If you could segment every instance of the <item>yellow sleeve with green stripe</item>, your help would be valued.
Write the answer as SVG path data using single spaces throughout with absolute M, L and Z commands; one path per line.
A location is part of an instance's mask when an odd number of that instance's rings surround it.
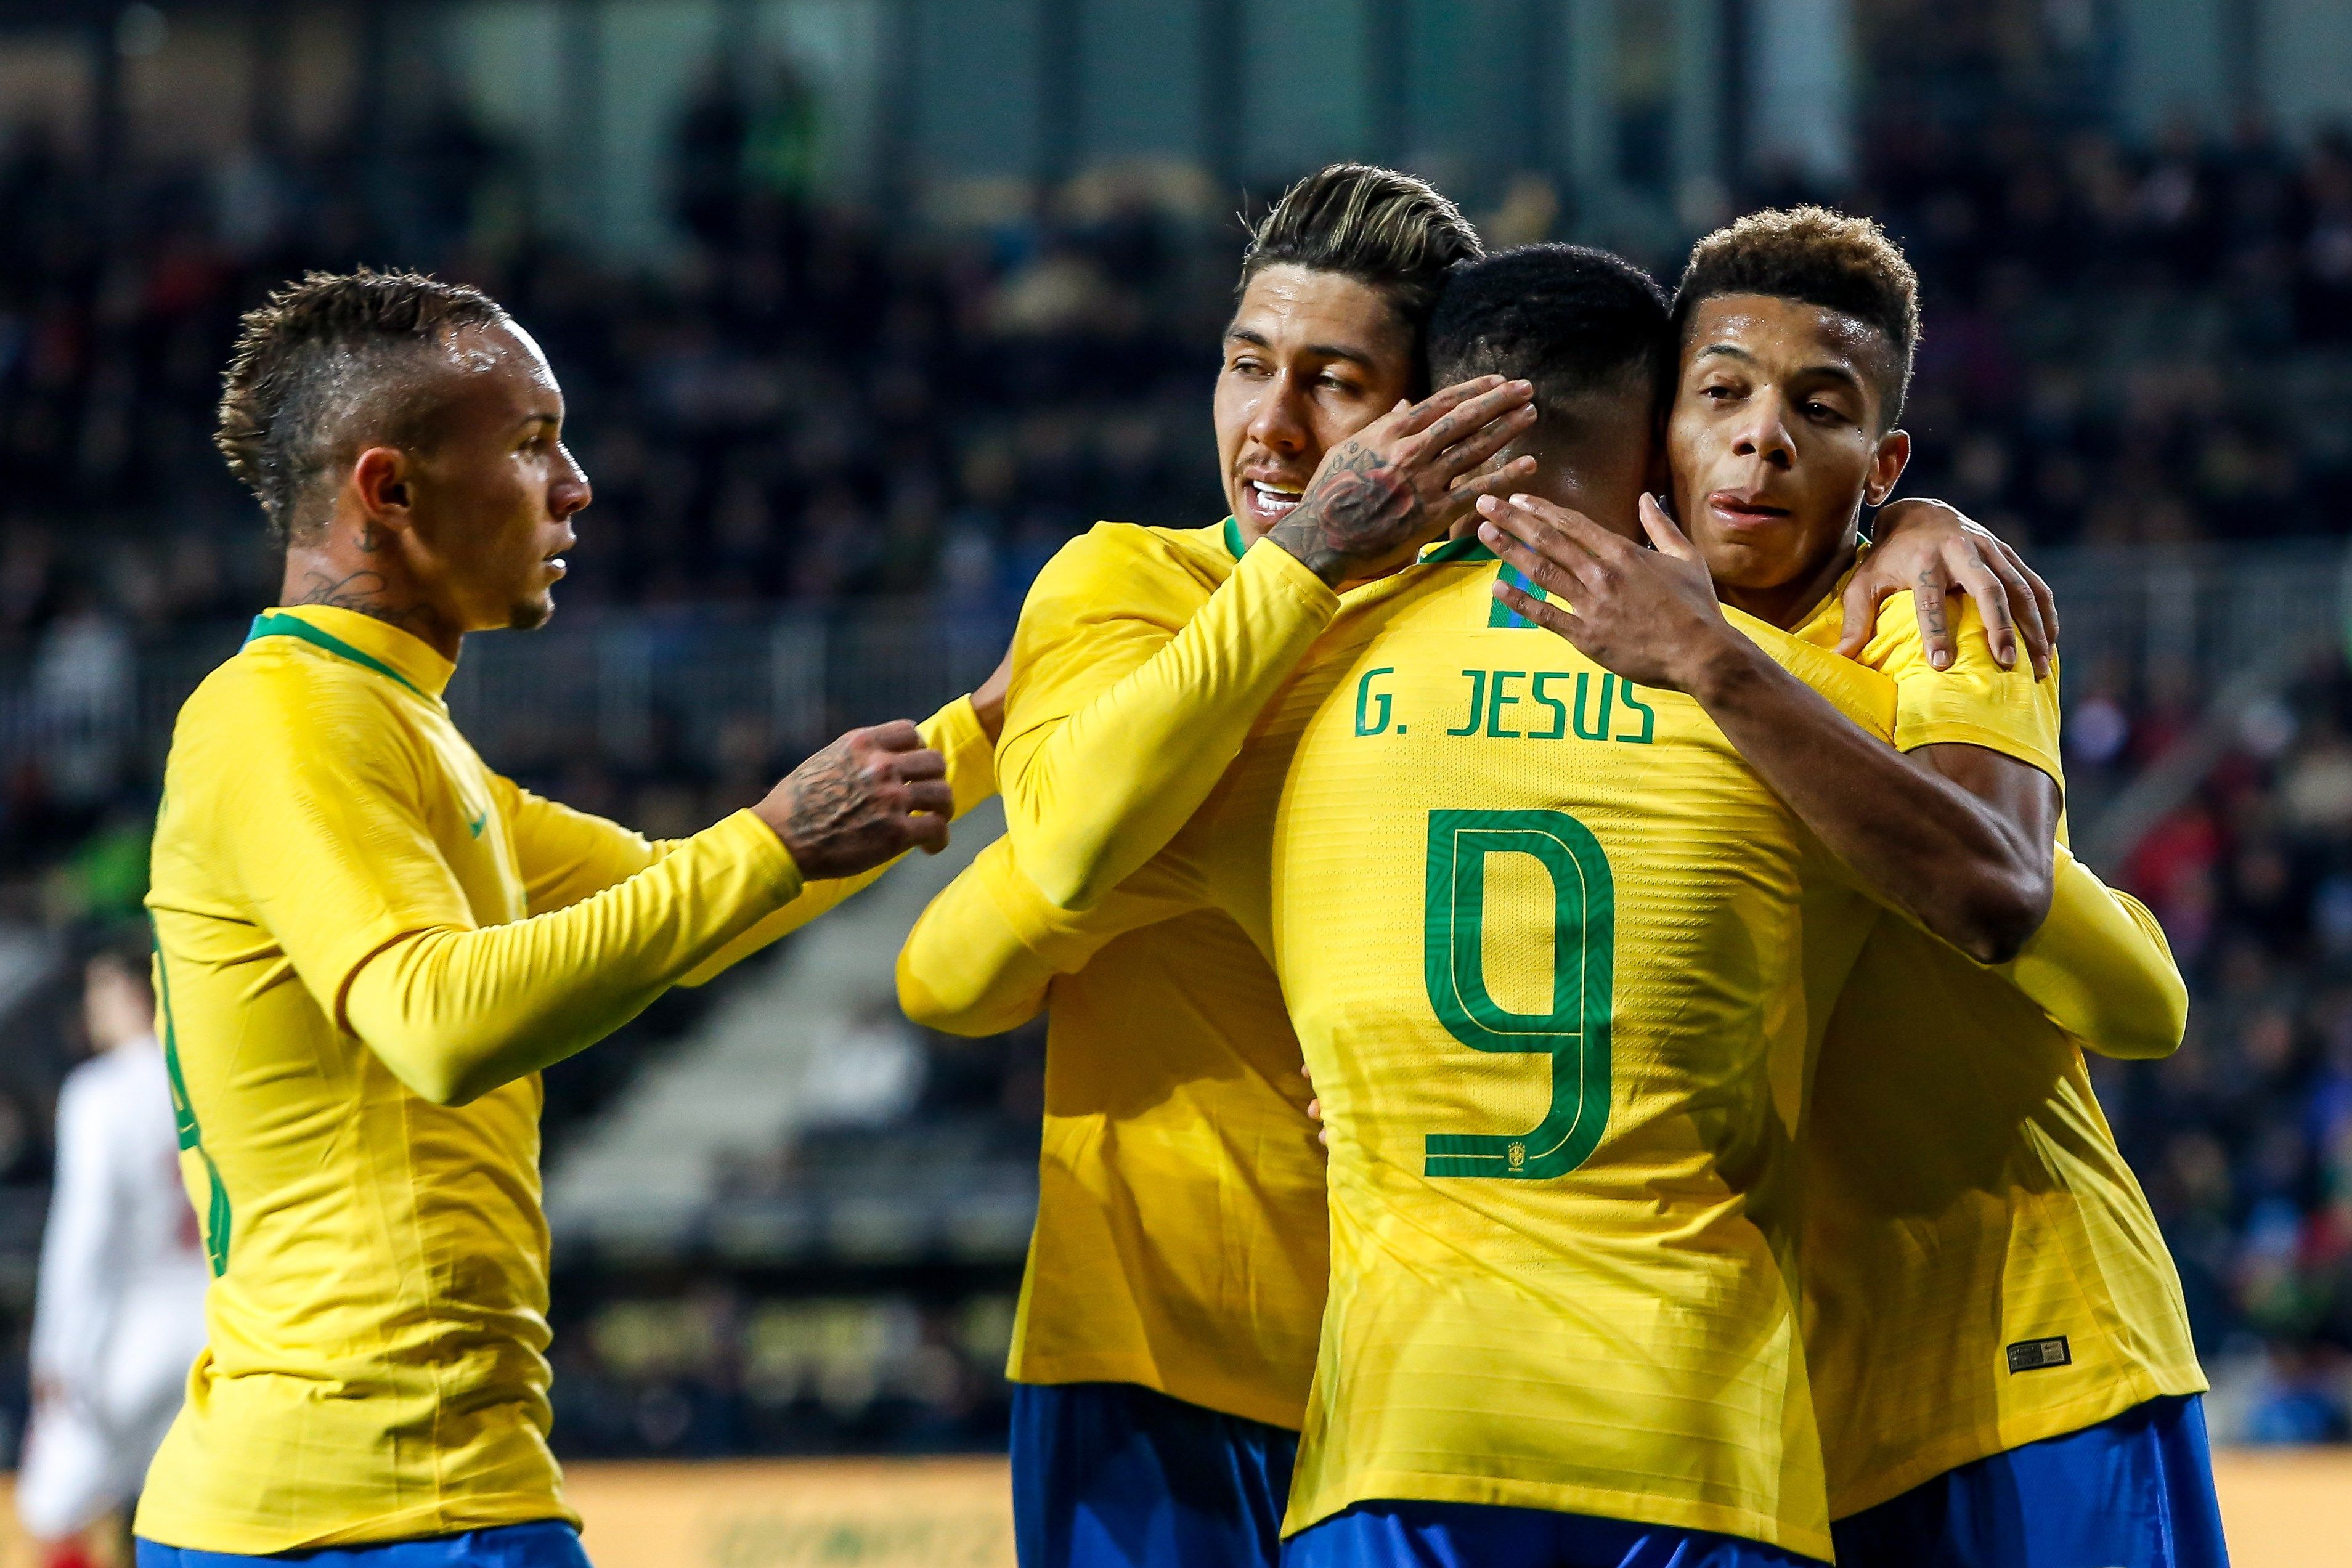
M 1287 552 L 1262 541 L 1244 553 L 1231 521 L 1220 528 L 1180 532 L 1104 523 L 1061 550 L 1032 587 L 1013 643 L 1014 671 L 998 760 L 1009 825 L 1024 869 L 1051 904 L 1072 910 L 1090 905 L 1156 854 L 1189 819 L 1234 758 L 1260 711 L 1337 612 L 1339 597 Z

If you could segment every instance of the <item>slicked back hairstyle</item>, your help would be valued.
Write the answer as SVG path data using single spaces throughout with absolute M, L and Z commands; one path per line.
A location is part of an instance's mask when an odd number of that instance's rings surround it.
M 1900 249 L 1875 221 L 1812 205 L 1755 212 L 1703 238 L 1694 249 L 1675 297 L 1675 319 L 1678 336 L 1687 329 L 1691 315 L 1702 299 L 1735 294 L 1758 294 L 1791 299 L 1843 314 L 1878 330 L 1888 348 L 1882 371 L 1882 428 L 1891 428 L 1900 420 L 1920 331 L 1916 276 Z
M 1534 385 L 1538 413 L 1548 421 L 1558 417 L 1565 404 L 1589 392 L 1631 392 L 1660 409 L 1671 392 L 1675 343 L 1667 296 L 1662 287 L 1642 268 L 1609 252 L 1566 244 L 1540 244 L 1507 250 L 1458 268 L 1450 278 L 1429 323 L 1428 350 L 1432 379 L 1445 386 L 1487 373 L 1527 379 Z
M 446 350 L 452 333 L 506 321 L 504 309 L 478 289 L 408 272 L 362 270 L 348 274 L 311 273 L 273 293 L 266 303 L 247 314 L 225 380 L 214 441 L 231 470 L 258 498 L 273 538 L 283 544 L 316 526 L 303 515 L 307 490 L 345 457 L 348 442 L 366 434 L 405 443 L 419 433 L 428 356 Z
M 1425 182 L 1397 171 L 1359 163 L 1335 163 L 1295 183 L 1254 228 L 1244 256 L 1236 298 L 1264 268 L 1282 264 L 1345 275 L 1388 296 L 1418 343 L 1449 269 L 1486 254 L 1475 230 L 1454 204 Z

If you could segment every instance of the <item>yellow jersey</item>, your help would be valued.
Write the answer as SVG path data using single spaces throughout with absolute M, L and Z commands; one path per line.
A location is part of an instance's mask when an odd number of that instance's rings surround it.
M 1024 931 L 1042 948 L 1085 922 L 1064 904 L 1136 902 L 1123 887 L 1185 821 L 1242 744 L 1253 717 L 1329 621 L 1339 599 L 1277 546 L 1244 549 L 1232 521 L 1216 528 L 1171 531 L 1104 523 L 1066 548 L 1039 574 L 1014 638 L 1014 670 L 999 756 L 1009 832 L 928 910 L 901 953 L 900 999 L 916 1021 L 969 1033 L 990 1033 L 1049 1011 L 1038 1210 L 1024 1278 L 1007 1375 L 1024 1383 L 1129 1382 L 1209 1408 L 1296 1429 L 1303 1416 L 1325 1283 L 1324 1181 L 1297 1048 L 1269 962 L 1223 912 L 1163 899 L 1122 935 L 1061 970 L 1041 962 L 1014 998 L 973 1007 L 974 956 L 996 932 Z
M 2017 962 L 1988 969 L 1894 916 L 1878 920 L 1829 1016 L 1804 1152 L 1807 1350 L 1822 1425 L 1832 1517 L 1859 1512 L 1966 1462 L 2102 1421 L 2151 1397 L 2203 1390 L 2177 1274 L 2144 1196 L 2118 1151 L 2086 1075 L 2083 1048 L 2142 1057 L 2179 1044 L 2186 997 L 2156 921 L 2127 895 L 2111 893 L 2061 847 L 2053 912 Z M 1956 743 L 1982 746 L 2041 769 L 2062 785 L 2057 684 L 1994 664 L 1971 601 L 1965 601 L 1954 666 L 1939 673 L 1926 664 L 1909 595 L 1887 601 L 1862 660 L 1897 682 L 1899 747 Z M 1841 620 L 1833 598 L 1798 634 L 1826 647 L 1836 644 Z
M 215 1277 L 206 1302 L 208 1345 L 190 1373 L 186 1401 L 152 1465 L 136 1521 L 142 1537 L 194 1550 L 254 1555 L 570 1517 L 547 1444 L 547 1232 L 540 1204 L 538 1076 L 455 1071 L 450 1061 L 549 1061 L 602 1037 L 690 971 L 772 936 L 847 889 L 803 882 L 774 832 L 745 811 L 688 839 L 659 844 L 532 795 L 488 770 L 453 726 L 441 696 L 455 665 L 406 632 L 345 610 L 302 606 L 263 614 L 245 647 L 209 676 L 180 712 L 166 770 L 148 903 L 156 927 L 159 1009 L 187 1178 Z M 933 727 L 969 765 L 979 731 L 951 735 Z
M 1269 898 L 1277 970 L 1328 1121 L 1332 1285 L 1286 1531 L 1297 1531 L 1363 1500 L 1404 1499 L 1520 1506 L 1732 1534 L 1825 1560 L 1832 1554 L 1821 1459 L 1799 1329 L 1794 1146 L 1808 1076 L 1805 897 L 1844 878 L 1690 697 L 1633 686 L 1496 602 L 1492 554 L 1463 540 L 1352 599 L 1313 666 L 1279 698 L 1251 752 L 1223 794 L 1227 816 L 1187 830 L 1225 836 L 1274 800 Z M 1894 697 L 1884 678 L 1735 614 L 1738 622 L 1858 723 L 1887 735 Z

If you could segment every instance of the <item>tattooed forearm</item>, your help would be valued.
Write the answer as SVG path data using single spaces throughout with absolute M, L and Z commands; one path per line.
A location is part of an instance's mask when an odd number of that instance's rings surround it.
M 1352 439 L 1334 449 L 1297 507 L 1270 531 L 1269 536 L 1328 582 L 1336 585 L 1350 567 L 1362 565 L 1390 553 L 1412 538 L 1426 523 L 1426 513 L 1413 484 L 1376 452 Z
M 438 646 L 450 632 L 443 615 L 428 603 L 397 604 L 391 601 L 384 575 L 373 570 L 361 570 L 338 579 L 315 570 L 309 573 L 299 593 L 287 601 L 291 603 L 341 608 L 384 621 Z

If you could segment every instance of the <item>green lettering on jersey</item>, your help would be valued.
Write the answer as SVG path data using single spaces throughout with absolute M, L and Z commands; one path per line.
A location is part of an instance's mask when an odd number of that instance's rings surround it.
M 1577 674 L 1574 710 L 1574 728 L 1578 738 L 1589 740 L 1607 740 L 1615 676 L 1605 673 L 1601 678 L 1598 717 L 1589 727 L 1587 723 L 1590 674 L 1580 671 Z
M 1638 734 L 1621 734 L 1614 737 L 1620 743 L 1648 745 L 1654 742 L 1655 717 L 1654 710 L 1638 698 L 1636 686 L 1632 682 L 1620 678 L 1617 689 L 1618 697 L 1627 709 L 1641 714 L 1641 727 Z
M 1484 716 L 1486 672 L 1482 669 L 1465 669 L 1461 673 L 1471 680 L 1468 717 L 1463 727 L 1449 729 L 1444 733 L 1454 737 L 1478 734 Z
M 1604 852 L 1590 831 L 1567 813 L 1545 810 L 1431 811 L 1427 843 L 1424 961 L 1426 993 L 1439 1020 L 1455 1040 L 1475 1051 L 1549 1055 L 1552 1102 L 1541 1124 L 1524 1134 L 1427 1134 L 1426 1176 L 1545 1179 L 1569 1174 L 1591 1155 L 1609 1116 L 1614 927 L 1613 881 Z M 1485 977 L 1485 900 L 1486 859 L 1497 853 L 1528 853 L 1543 865 L 1553 887 L 1552 995 L 1548 1013 L 1508 1012 L 1493 998 Z
M 1355 714 L 1355 734 L 1360 737 L 1373 736 L 1384 733 L 1389 727 L 1391 711 L 1391 696 L 1385 691 L 1375 692 L 1371 688 L 1376 678 L 1394 673 L 1394 666 L 1375 668 L 1367 672 L 1359 683 Z M 1371 707 L 1377 704 L 1377 719 L 1370 717 Z
M 209 1199 L 204 1229 L 205 1252 L 210 1271 L 216 1279 L 226 1272 L 233 1220 L 227 1197 L 216 1164 L 202 1146 L 200 1127 L 187 1092 L 177 1049 L 176 1032 L 170 998 L 168 977 L 158 935 L 155 943 L 155 976 L 163 1027 L 163 1048 L 179 1148 L 196 1152 L 205 1166 L 209 1181 Z

